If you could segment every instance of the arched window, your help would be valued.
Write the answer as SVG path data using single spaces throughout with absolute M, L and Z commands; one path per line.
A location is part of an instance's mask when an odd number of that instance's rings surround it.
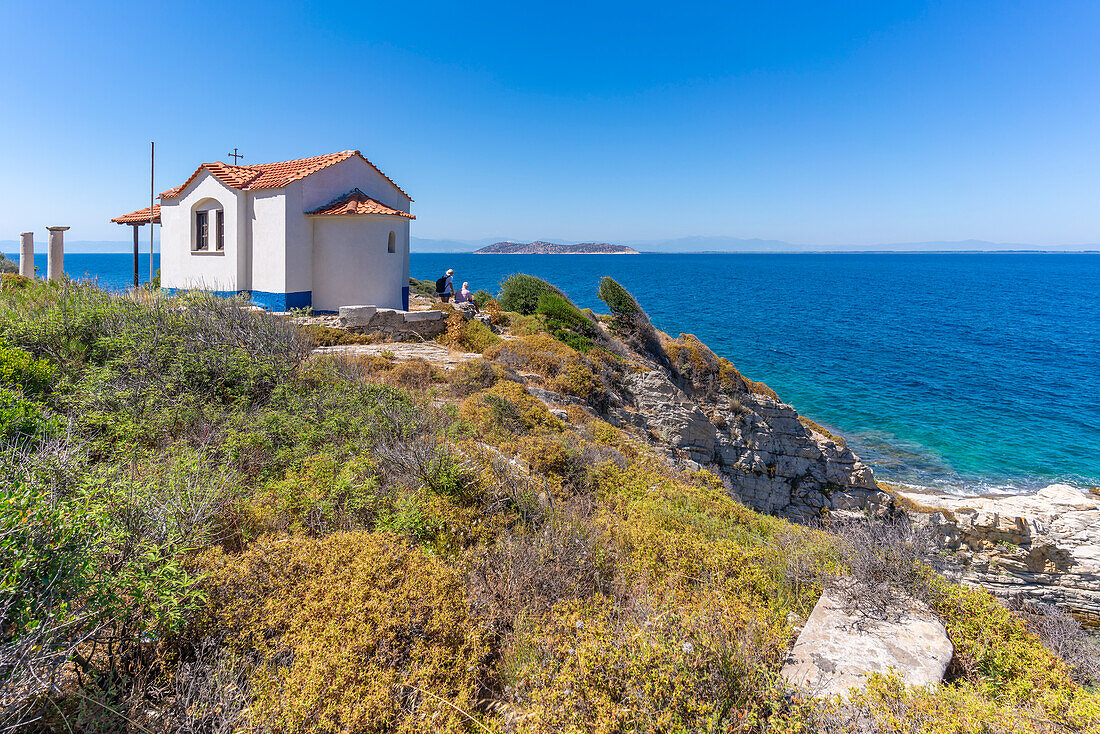
M 225 221 L 224 210 L 221 204 L 213 199 L 205 199 L 192 206 L 192 228 L 191 247 L 193 252 L 223 252 L 225 248 Z
M 395 231 L 390 231 L 388 238 L 388 253 L 396 253 L 396 240 Z

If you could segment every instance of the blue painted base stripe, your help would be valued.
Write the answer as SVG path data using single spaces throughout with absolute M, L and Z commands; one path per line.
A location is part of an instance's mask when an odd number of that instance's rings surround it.
M 277 312 L 281 312 L 297 308 L 305 308 L 311 306 L 312 296 L 312 291 L 303 291 L 284 293 L 257 291 L 205 291 L 221 297 L 229 297 L 237 295 L 247 295 L 252 303 L 265 309 Z M 197 289 L 163 288 L 162 290 L 170 295 L 176 295 Z

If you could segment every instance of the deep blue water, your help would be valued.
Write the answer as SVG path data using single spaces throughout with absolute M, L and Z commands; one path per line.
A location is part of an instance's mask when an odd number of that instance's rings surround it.
M 558 285 L 579 305 L 607 311 L 595 295 L 599 276 L 610 275 L 634 293 L 657 327 L 671 334 L 694 333 L 751 378 L 766 382 L 800 411 L 844 436 L 880 479 L 966 491 L 1037 488 L 1058 480 L 1085 487 L 1100 484 L 1100 256 L 1068 254 L 790 254 L 587 256 L 412 254 L 412 276 L 432 280 L 453 266 L 456 280 L 495 292 L 501 279 L 514 271 L 532 273 Z M 125 288 L 133 277 L 130 255 L 66 255 L 66 269 L 71 275 L 96 274 L 104 288 Z
M 64 257 L 65 272 L 72 278 L 95 279 L 104 290 L 115 291 L 125 290 L 133 285 L 133 254 L 94 254 L 66 253 Z M 141 252 L 139 256 L 139 276 L 141 284 L 149 281 L 149 265 L 148 240 L 141 243 Z M 47 255 L 43 253 L 35 253 L 35 264 L 39 277 L 45 277 L 47 269 Z M 160 253 L 154 253 L 154 270 L 160 267 Z M 8 254 L 9 259 L 18 264 L 19 254 Z

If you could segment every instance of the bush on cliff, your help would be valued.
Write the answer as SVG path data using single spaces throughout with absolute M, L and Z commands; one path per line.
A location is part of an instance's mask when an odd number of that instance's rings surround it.
M 587 400 L 596 398 L 601 389 L 599 380 L 584 356 L 569 345 L 548 335 L 538 335 L 505 341 L 486 351 L 485 356 L 492 361 L 519 371 L 533 372 L 546 378 L 547 386 L 552 390 Z
M 610 308 L 612 317 L 611 324 L 612 333 L 637 352 L 651 357 L 664 364 L 667 359 L 662 351 L 658 334 L 636 300 L 629 292 L 613 279 L 605 276 L 599 281 L 598 296 Z
M 542 296 L 550 294 L 565 298 L 564 293 L 554 286 L 534 276 L 523 274 L 514 274 L 502 281 L 498 300 L 502 309 L 526 315 L 536 314 L 539 300 Z
M 586 352 L 592 348 L 594 339 L 599 333 L 595 323 L 588 318 L 585 314 L 566 298 L 552 293 L 540 295 L 536 309 L 537 313 L 543 318 L 549 333 L 559 340 L 579 351 Z

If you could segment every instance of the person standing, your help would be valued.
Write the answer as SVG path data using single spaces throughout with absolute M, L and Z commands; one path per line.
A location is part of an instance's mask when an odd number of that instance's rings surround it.
M 436 281 L 437 295 L 443 303 L 448 303 L 454 292 L 453 283 L 453 269 L 448 269 L 443 277 Z

